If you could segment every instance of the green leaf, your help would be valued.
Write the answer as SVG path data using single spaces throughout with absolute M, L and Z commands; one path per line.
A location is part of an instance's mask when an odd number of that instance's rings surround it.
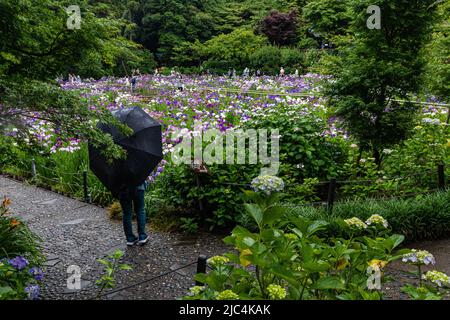
M 309 272 L 324 272 L 330 269 L 330 265 L 328 262 L 319 260 L 320 261 L 313 261 L 307 262 L 302 265 L 303 269 L 304 269 Z
M 303 234 L 299 229 L 295 228 L 294 227 L 291 231 L 297 235 L 300 239 L 303 238 Z
M 343 280 L 341 278 L 337 277 L 323 277 L 325 278 L 320 278 L 313 286 L 313 288 L 321 290 L 329 290 L 327 289 L 341 290 L 345 289 L 345 284 Z
M 307 232 L 309 236 L 312 235 L 318 231 L 325 229 L 328 224 L 328 222 L 322 220 L 319 220 L 315 221 L 307 227 Z
M 263 215 L 261 208 L 258 205 L 254 204 L 247 204 L 249 203 L 245 204 L 244 205 L 247 211 L 250 215 L 255 221 L 260 228 L 262 227 Z
M 10 287 L 8 286 L 4 287 L 0 287 L 0 298 L 3 294 L 4 295 L 8 294 L 15 291 Z
M 392 250 L 398 246 L 404 241 L 405 237 L 404 235 L 395 234 L 391 236 L 388 238 L 392 241 L 392 245 L 390 249 L 391 250 Z
M 97 261 L 102 264 L 106 266 L 107 266 L 111 263 L 107 260 L 103 259 L 98 259 Z
M 255 243 L 256 242 L 253 238 L 249 237 L 245 237 L 243 240 L 243 243 L 249 247 L 252 247 Z
M 298 281 L 291 270 L 286 268 L 286 267 L 279 265 L 272 265 L 270 269 L 270 273 L 271 272 L 275 275 L 285 280 L 289 283 L 294 286 L 298 286 Z
M 132 270 L 132 267 L 128 265 L 124 264 L 123 264 L 118 267 L 122 270 Z
M 207 282 L 207 274 L 199 273 L 194 276 L 194 280 L 195 280 L 201 283 L 206 284 Z
M 272 225 L 272 224 L 280 219 L 286 211 L 287 210 L 283 207 L 279 206 L 274 206 L 269 208 L 264 212 L 263 219 L 263 223 L 267 225 Z

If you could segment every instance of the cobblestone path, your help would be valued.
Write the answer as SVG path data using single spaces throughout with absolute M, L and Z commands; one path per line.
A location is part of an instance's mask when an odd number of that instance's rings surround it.
M 0 176 L 0 197 L 7 196 L 12 200 L 11 211 L 26 222 L 31 229 L 43 239 L 44 253 L 47 259 L 45 266 L 45 278 L 42 290 L 42 299 L 93 299 L 98 291 L 94 281 L 99 278 L 103 267 L 97 260 L 119 249 L 126 252 L 122 262 L 132 266 L 132 271 L 120 271 L 117 276 L 117 288 L 121 288 L 168 272 L 196 261 L 199 255 L 203 254 L 209 257 L 226 252 L 228 248 L 224 244 L 219 236 L 204 234 L 189 238 L 179 234 L 149 231 L 150 239 L 146 246 L 126 248 L 121 222 L 109 220 L 105 209 L 78 201 L 61 195 L 28 185 Z M 105 296 L 104 299 L 175 299 L 183 296 L 193 284 L 193 276 L 197 270 L 195 264 L 178 271 L 132 288 Z M 67 279 L 71 274 L 67 273 L 67 268 L 72 265 L 80 266 L 82 274 L 82 289 L 77 291 L 67 289 Z

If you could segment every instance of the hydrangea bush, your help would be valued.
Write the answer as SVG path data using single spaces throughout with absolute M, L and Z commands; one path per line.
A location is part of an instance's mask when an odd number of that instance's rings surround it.
M 328 223 L 321 220 L 311 220 L 301 216 L 288 215 L 279 201 L 280 187 L 260 189 L 267 182 L 272 186 L 274 178 L 264 178 L 257 181 L 258 191 L 246 191 L 249 202 L 245 206 L 247 215 L 254 220 L 258 228 L 254 232 L 238 225 L 224 241 L 239 251 L 210 258 L 209 262 L 212 270 L 205 274 L 199 274 L 194 278 L 204 285 L 193 287 L 184 299 L 259 299 L 276 300 L 291 299 L 295 300 L 310 299 L 382 299 L 382 286 L 388 279 L 384 277 L 382 271 L 391 262 L 402 258 L 409 250 L 395 251 L 405 238 L 400 235 L 371 234 L 380 226 L 386 230 L 387 221 L 379 215 L 374 215 L 364 222 L 356 218 L 341 222 L 350 229 L 355 228 L 359 234 L 351 233 L 350 237 L 328 238 L 320 238 L 320 231 L 326 230 Z M 368 270 L 380 270 L 380 287 L 371 287 Z M 278 186 L 283 185 L 276 179 Z
M 418 285 L 414 285 L 409 283 L 402 288 L 402 291 L 409 295 L 410 298 L 416 300 L 441 300 L 443 296 L 450 294 L 450 285 L 449 276 L 442 272 L 435 270 L 431 270 L 423 273 L 422 266 L 432 266 L 436 264 L 435 257 L 429 251 L 413 249 L 411 251 L 403 255 L 402 260 L 403 262 L 413 266 L 416 268 L 415 273 L 418 281 Z
M 39 266 L 43 260 L 37 240 L 35 237 L 21 221 L 11 215 L 9 211 L 8 207 L 11 202 L 8 198 L 4 198 L 0 205 L 0 242 L 1 246 L 0 255 L 0 300 L 19 299 L 29 299 L 34 300 L 39 298 L 40 292 L 40 283 L 43 279 L 44 275 Z
M 41 269 L 37 267 L 32 267 L 27 259 L 22 256 L 18 256 L 11 259 L 3 259 L 0 263 L 0 300 L 17 299 L 22 299 L 37 300 L 40 296 L 40 288 L 39 283 L 43 280 L 44 275 Z
M 282 179 L 274 176 L 264 175 L 263 176 L 259 176 L 252 180 L 251 185 L 253 191 L 265 193 L 267 195 L 269 195 L 275 192 L 279 192 L 283 191 L 284 187 L 284 183 Z

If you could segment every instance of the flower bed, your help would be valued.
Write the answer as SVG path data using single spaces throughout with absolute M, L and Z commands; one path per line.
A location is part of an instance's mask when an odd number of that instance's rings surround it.
M 40 289 L 39 283 L 43 280 L 43 273 L 39 266 L 43 261 L 43 257 L 40 252 L 39 241 L 28 229 L 21 221 L 11 216 L 8 207 L 11 201 L 5 197 L 0 206 L 0 246 L 2 250 L 0 250 L 0 300 L 11 300 L 29 299 L 34 300 L 39 299 Z

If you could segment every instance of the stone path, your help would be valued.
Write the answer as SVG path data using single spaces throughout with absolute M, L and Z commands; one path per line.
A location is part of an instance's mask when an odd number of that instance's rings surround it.
M 126 252 L 123 261 L 134 268 L 130 271 L 121 271 L 117 276 L 117 289 L 159 275 L 196 261 L 199 255 L 211 256 L 229 251 L 219 236 L 203 234 L 193 238 L 187 238 L 180 234 L 155 232 L 151 230 L 149 243 L 143 247 L 126 248 L 121 222 L 109 220 L 106 210 L 73 199 L 0 176 L 0 197 L 7 196 L 12 200 L 11 211 L 26 222 L 31 229 L 43 239 L 44 253 L 48 259 L 45 265 L 45 278 L 42 290 L 42 299 L 92 299 L 98 292 L 95 282 L 99 277 L 103 268 L 97 260 L 118 249 Z M 104 297 L 108 299 L 175 299 L 183 296 L 193 284 L 193 276 L 196 270 L 196 264 L 150 282 Z M 82 274 L 81 290 L 67 290 L 67 279 L 71 274 L 67 273 L 67 268 L 72 265 L 80 266 Z

